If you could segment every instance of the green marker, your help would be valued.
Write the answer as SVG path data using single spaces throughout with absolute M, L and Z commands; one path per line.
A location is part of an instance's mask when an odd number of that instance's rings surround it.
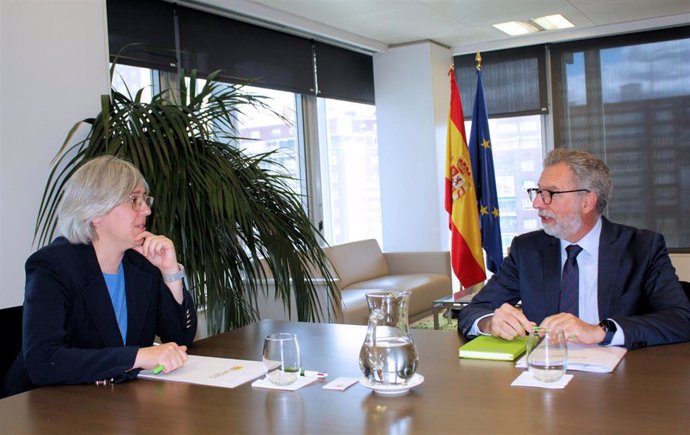
M 162 365 L 159 365 L 155 368 L 153 370 L 153 374 L 156 375 L 160 374 L 165 368 L 165 366 L 161 364 Z

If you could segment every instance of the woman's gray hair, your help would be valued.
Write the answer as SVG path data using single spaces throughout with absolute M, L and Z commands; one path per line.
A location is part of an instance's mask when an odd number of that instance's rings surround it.
M 92 224 L 94 218 L 106 215 L 117 206 L 127 200 L 140 183 L 148 193 L 148 185 L 140 171 L 131 163 L 117 157 L 109 155 L 104 155 L 90 160 L 79 168 L 66 182 L 57 212 L 59 233 L 73 243 L 88 244 L 98 237 Z
M 544 168 L 556 165 L 561 163 L 567 165 L 573 173 L 573 180 L 575 184 L 575 188 L 584 188 L 596 193 L 597 197 L 596 210 L 599 215 L 603 214 L 610 200 L 612 194 L 613 184 L 609 169 L 603 161 L 594 155 L 583 151 L 560 148 L 555 149 L 548 153 L 544 160 Z

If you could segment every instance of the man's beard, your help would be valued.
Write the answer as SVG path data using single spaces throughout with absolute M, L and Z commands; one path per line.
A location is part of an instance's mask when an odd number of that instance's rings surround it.
M 577 233 L 582 226 L 582 220 L 580 214 L 574 213 L 568 217 L 565 217 L 558 219 L 551 213 L 546 211 L 542 211 L 538 213 L 540 217 L 554 218 L 555 222 L 550 224 L 542 223 L 543 229 L 547 234 L 558 238 L 567 240 L 567 237 Z

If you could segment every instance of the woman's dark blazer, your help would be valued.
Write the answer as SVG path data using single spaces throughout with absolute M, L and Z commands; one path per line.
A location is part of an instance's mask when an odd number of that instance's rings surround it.
M 197 323 L 196 313 L 190 294 L 185 290 L 182 305 L 176 302 L 162 278 L 160 271 L 135 250 L 127 250 L 123 258 L 128 320 L 126 343 L 122 340 L 109 294 L 92 244 L 72 244 L 60 237 L 30 256 L 26 263 L 26 284 L 23 314 L 23 348 L 9 372 L 5 381 L 6 394 L 12 394 L 42 385 L 91 383 L 102 380 L 120 382 L 137 377 L 138 370 L 131 370 L 139 347 L 151 346 L 157 334 L 163 342 L 173 341 L 181 345 L 190 345 L 194 339 Z

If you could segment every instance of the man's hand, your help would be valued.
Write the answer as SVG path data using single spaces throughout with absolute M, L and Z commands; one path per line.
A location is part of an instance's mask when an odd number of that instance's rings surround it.
M 604 340 L 605 334 L 602 328 L 597 325 L 592 325 L 581 320 L 572 314 L 568 313 L 560 313 L 548 317 L 544 319 L 540 326 L 549 329 L 562 329 L 566 338 L 569 342 L 584 344 L 597 344 Z
M 478 326 L 481 331 L 507 340 L 511 340 L 517 337 L 524 337 L 536 324 L 528 320 L 524 315 L 522 311 L 509 304 L 505 303 L 502 306 L 495 310 L 493 316 L 486 317 L 479 322 Z

